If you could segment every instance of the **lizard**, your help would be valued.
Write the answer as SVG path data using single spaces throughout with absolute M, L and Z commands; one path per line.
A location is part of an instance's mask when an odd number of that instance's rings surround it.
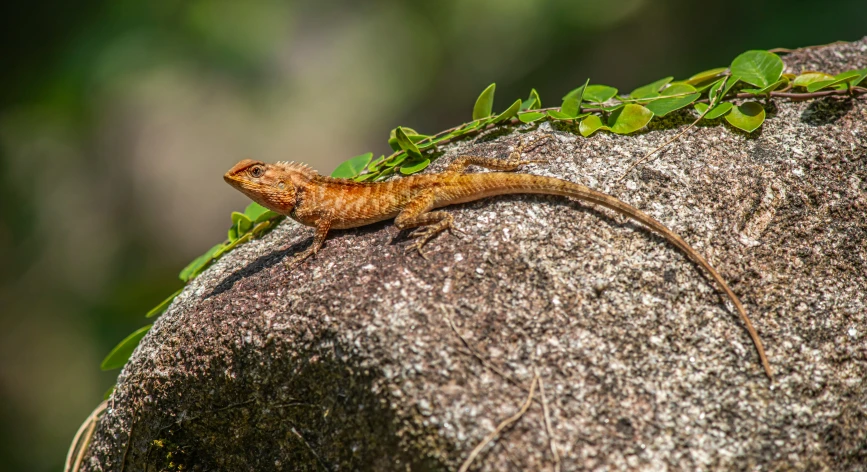
M 422 249 L 427 242 L 443 231 L 456 231 L 453 215 L 434 209 L 506 194 L 543 194 L 563 196 L 605 207 L 641 224 L 657 233 L 709 273 L 735 307 L 753 342 L 766 375 L 773 382 L 773 374 L 762 343 L 739 299 L 716 270 L 680 236 L 646 213 L 614 197 L 577 183 L 552 177 L 512 172 L 522 166 L 540 160 L 522 160 L 523 141 L 504 159 L 464 155 L 457 158 L 442 173 L 413 175 L 399 179 L 381 182 L 363 182 L 321 175 L 305 164 L 284 161 L 271 164 L 245 158 L 223 175 L 226 182 L 262 206 L 314 229 L 313 244 L 287 262 L 290 267 L 317 253 L 322 246 L 330 230 L 354 228 L 392 219 L 399 230 L 415 229 L 407 236 L 416 241 L 408 249 L 417 251 L 426 258 Z M 465 173 L 470 165 L 500 172 Z

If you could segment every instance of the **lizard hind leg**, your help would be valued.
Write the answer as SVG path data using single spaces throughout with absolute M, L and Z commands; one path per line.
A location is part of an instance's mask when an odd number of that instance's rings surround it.
M 518 146 L 509 155 L 507 159 L 492 158 L 466 155 L 460 156 L 449 165 L 446 172 L 455 173 L 463 173 L 468 167 L 473 165 L 491 170 L 502 171 L 512 171 L 517 170 L 520 166 L 532 163 L 545 163 L 548 159 L 536 159 L 524 160 L 520 157 L 526 147 L 526 142 L 522 139 Z M 550 134 L 546 134 L 533 141 L 537 145 L 541 142 L 552 137 Z
M 401 230 L 413 228 L 417 228 L 409 234 L 410 238 L 415 239 L 415 243 L 407 250 L 417 250 L 422 257 L 428 259 L 422 249 L 426 243 L 440 233 L 446 230 L 455 230 L 453 216 L 444 211 L 429 212 L 435 201 L 435 194 L 431 192 L 421 194 L 408 203 L 395 219 L 395 226 Z

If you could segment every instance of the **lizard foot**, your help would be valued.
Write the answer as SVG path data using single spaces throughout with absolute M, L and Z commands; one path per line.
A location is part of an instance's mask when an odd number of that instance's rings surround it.
M 413 251 L 417 251 L 420 256 L 427 261 L 431 260 L 429 258 L 422 249 L 426 241 L 427 240 L 418 240 L 406 249 L 407 254 L 408 253 Z

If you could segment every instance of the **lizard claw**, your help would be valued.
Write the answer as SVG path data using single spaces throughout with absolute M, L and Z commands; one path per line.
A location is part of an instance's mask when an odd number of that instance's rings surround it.
M 410 246 L 406 248 L 405 252 L 408 253 L 413 251 L 417 251 L 419 255 L 423 258 L 428 261 L 431 259 L 427 256 L 422 249 L 426 240 L 419 240 Z
M 468 236 L 466 232 L 460 229 L 455 226 L 449 226 L 448 231 L 453 235 L 459 239 L 463 239 L 463 237 Z

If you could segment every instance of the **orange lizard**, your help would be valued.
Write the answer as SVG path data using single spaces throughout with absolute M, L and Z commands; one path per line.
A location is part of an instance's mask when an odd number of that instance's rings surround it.
M 551 177 L 507 172 L 463 173 L 471 165 L 499 171 L 513 171 L 522 165 L 536 161 L 521 159 L 523 143 L 506 160 L 463 155 L 449 165 L 445 172 L 438 174 L 418 174 L 385 182 L 361 182 L 323 176 L 304 164 L 283 162 L 270 164 L 248 159 L 241 161 L 224 175 L 225 181 L 264 207 L 291 218 L 304 225 L 315 228 L 314 240 L 311 246 L 294 257 L 288 264 L 293 265 L 318 252 L 329 230 L 359 227 L 394 218 L 395 226 L 400 230 L 415 228 L 408 236 L 417 240 L 411 247 L 421 253 L 426 242 L 444 230 L 455 230 L 452 216 L 444 211 L 431 211 L 441 207 L 505 194 L 546 194 L 563 196 L 600 205 L 641 223 L 661 235 L 709 273 L 735 306 L 754 344 L 766 374 L 773 382 L 773 375 L 761 341 L 738 298 L 715 269 L 684 240 L 657 220 L 627 203 L 579 184 Z

